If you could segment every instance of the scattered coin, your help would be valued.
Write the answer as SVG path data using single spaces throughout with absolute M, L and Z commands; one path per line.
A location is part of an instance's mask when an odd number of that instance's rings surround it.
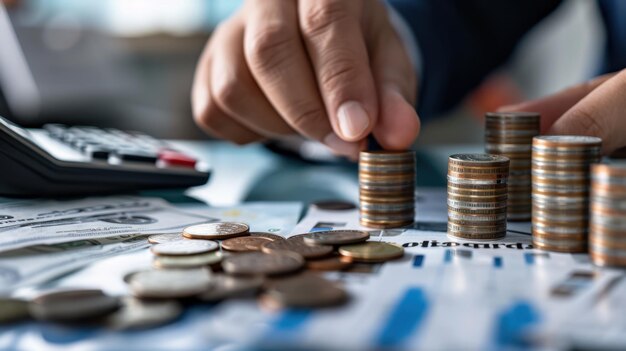
M 180 269 L 201 267 L 215 265 L 222 261 L 224 256 L 222 252 L 218 251 L 209 252 L 201 254 L 185 256 L 158 256 L 154 258 L 153 264 L 156 268 L 165 269 Z
M 183 236 L 192 239 L 225 239 L 240 236 L 248 235 L 249 231 L 249 226 L 243 223 L 229 222 L 216 222 L 212 223 L 208 223 L 195 225 L 187 227 L 183 230 Z
M 328 255 L 332 252 L 333 248 L 332 246 L 324 245 L 307 245 L 304 241 L 302 235 L 297 237 L 292 237 L 287 240 L 270 242 L 266 243 L 262 246 L 262 251 L 266 253 L 275 253 L 285 251 L 289 251 L 297 253 L 306 259 L 323 257 Z
M 36 319 L 41 321 L 72 322 L 98 318 L 109 314 L 117 310 L 120 306 L 120 299 L 116 297 L 106 295 L 103 291 L 95 289 L 85 289 L 83 290 L 70 290 L 47 293 L 37 297 L 30 302 L 28 307 L 31 315 Z
M 304 266 L 304 259 L 301 255 L 294 252 L 286 251 L 279 251 L 271 254 L 259 252 L 244 253 L 227 257 L 223 260 L 222 265 L 223 270 L 228 274 L 241 275 L 276 275 L 290 273 L 298 270 Z
M 246 236 L 242 237 L 237 237 L 225 240 L 221 242 L 221 247 L 225 250 L 236 252 L 260 251 L 263 244 L 267 243 L 272 242 L 272 240 L 264 237 L 258 236 Z
M 23 300 L 12 298 L 4 297 L 0 297 L 0 325 L 2 324 L 11 323 L 27 319 L 29 316 L 28 306 L 28 302 Z
M 208 240 L 181 240 L 179 241 L 175 241 L 158 244 L 151 247 L 152 253 L 161 256 L 179 256 L 192 255 L 210 252 L 219 249 L 219 244 L 216 242 Z
M 343 245 L 357 243 L 367 241 L 370 236 L 368 232 L 355 230 L 330 230 L 332 231 L 314 232 L 303 236 L 303 240 L 306 244 L 313 245 Z
M 172 300 L 143 300 L 131 297 L 127 297 L 122 300 L 122 306 L 119 310 L 108 316 L 105 322 L 106 326 L 114 330 L 130 330 L 145 329 L 155 327 L 166 324 L 176 319 L 181 315 L 183 310 L 181 305 L 177 302 Z
M 185 238 L 181 235 L 183 234 L 175 233 L 172 233 L 168 234 L 160 234 L 150 235 L 148 238 L 149 243 L 154 244 L 159 244 L 163 243 L 176 241 L 185 240 Z
M 338 271 L 343 270 L 349 268 L 352 264 L 352 258 L 335 254 L 333 256 L 312 260 L 306 260 L 306 268 L 311 270 L 320 271 Z
M 194 296 L 206 291 L 212 286 L 211 274 L 208 269 L 200 268 L 195 269 L 173 270 L 149 270 L 137 272 L 130 277 L 129 282 L 130 288 L 134 296 L 141 298 L 184 298 Z
M 334 283 L 314 274 L 306 273 L 295 276 L 272 281 L 267 288 L 266 297 L 275 301 L 276 304 L 284 308 L 314 308 L 336 306 L 345 303 L 348 299 L 348 295 L 345 290 Z
M 404 253 L 404 249 L 399 246 L 382 242 L 374 242 L 370 241 L 370 242 L 343 246 L 339 247 L 339 253 L 344 256 L 351 257 L 354 261 L 365 262 L 382 262 L 397 258 L 402 257 Z
M 357 207 L 353 203 L 345 201 L 337 200 L 329 200 L 325 201 L 318 201 L 311 203 L 311 205 L 321 210 L 330 211 L 343 211 L 355 209 Z
M 222 274 L 214 275 L 215 281 L 214 286 L 209 290 L 201 294 L 198 298 L 203 301 L 214 302 L 229 298 L 244 297 L 256 294 L 261 288 L 265 280 L 260 276 L 252 276 L 248 277 L 240 276 L 231 276 Z
M 261 237 L 266 238 L 272 241 L 280 240 L 284 240 L 286 239 L 282 236 L 275 234 L 263 232 L 249 232 L 250 236 L 255 237 Z

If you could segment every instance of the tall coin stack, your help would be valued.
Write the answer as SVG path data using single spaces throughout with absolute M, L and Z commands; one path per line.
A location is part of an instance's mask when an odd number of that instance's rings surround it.
M 507 156 L 510 160 L 510 167 L 508 183 L 508 193 L 507 220 L 512 221 L 531 221 L 531 158 L 532 138 L 540 134 L 540 114 L 531 112 L 506 112 L 504 113 L 487 113 L 485 125 L 485 153 Z
M 389 228 L 400 227 L 413 224 L 415 215 L 415 178 L 416 174 L 415 163 L 415 153 L 411 151 L 361 151 L 359 161 L 359 182 L 360 198 L 359 205 L 361 225 L 372 228 Z
M 509 171 L 509 159 L 505 156 L 485 154 L 456 154 L 449 157 L 447 178 L 448 182 L 447 194 L 448 214 L 448 234 L 455 237 L 467 239 L 498 239 L 506 236 L 507 202 L 507 183 Z
M 626 164 L 614 164 L 608 165 L 598 164 L 591 167 L 591 182 L 589 244 L 590 256 L 595 264 L 601 266 L 617 266 L 626 267 Z
M 533 244 L 538 248 L 562 252 L 584 252 L 587 248 L 590 165 L 600 160 L 601 142 L 600 138 L 586 136 L 538 136 L 533 139 L 532 154 L 532 226 Z

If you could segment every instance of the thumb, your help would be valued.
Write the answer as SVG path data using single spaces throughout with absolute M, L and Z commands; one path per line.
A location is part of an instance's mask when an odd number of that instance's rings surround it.
M 626 109 L 626 70 L 622 70 L 620 73 L 608 79 L 567 111 L 554 124 L 549 130 L 549 134 L 572 135 L 586 135 L 599 137 L 603 139 L 603 152 L 606 154 L 626 145 L 626 123 L 623 123 L 623 114 Z
M 505 106 L 499 109 L 500 112 L 526 111 L 539 113 L 541 116 L 541 130 L 543 134 L 568 110 L 574 106 L 578 102 L 603 83 L 615 74 L 608 74 L 596 78 L 587 82 L 573 86 L 557 93 L 543 98 L 524 102 L 518 104 Z
M 372 60 L 372 68 L 376 82 L 379 105 L 379 114 L 377 122 L 373 130 L 373 134 L 380 145 L 385 149 L 400 150 L 409 148 L 418 136 L 420 129 L 420 121 L 414 106 L 417 93 L 416 74 L 412 63 L 401 40 L 393 27 L 387 22 L 387 26 L 377 32 L 378 37 L 375 43 Z

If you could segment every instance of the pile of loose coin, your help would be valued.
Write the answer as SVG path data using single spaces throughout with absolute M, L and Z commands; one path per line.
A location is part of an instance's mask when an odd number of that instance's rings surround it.
M 601 138 L 582 136 L 538 136 L 533 139 L 532 154 L 532 227 L 533 243 L 535 247 L 548 250 L 563 252 L 583 252 L 587 249 L 589 199 L 590 165 L 600 161 L 601 143 Z
M 597 164 L 592 166 L 591 171 L 590 221 L 589 236 L 589 252 L 594 263 L 601 266 L 613 266 L 626 267 L 626 164 Z
M 448 182 L 447 192 L 448 218 L 448 234 L 455 237 L 466 239 L 498 239 L 506 236 L 507 202 L 507 182 L 509 170 L 509 159 L 503 156 L 486 154 L 456 154 L 449 157 L 447 178 Z
M 142 298 L 167 298 L 162 293 L 171 289 L 166 295 L 170 298 L 194 297 L 200 300 L 211 302 L 231 297 L 254 296 L 258 291 L 263 291 L 259 299 L 263 306 L 274 308 L 307 308 L 326 307 L 343 303 L 349 298 L 344 289 L 335 283 L 311 271 L 330 271 L 347 269 L 355 262 L 381 262 L 403 256 L 403 249 L 395 245 L 379 242 L 368 242 L 369 232 L 353 230 L 338 230 L 309 233 L 293 236 L 287 239 L 271 233 L 250 233 L 247 224 L 220 222 L 192 226 L 184 229 L 182 236 L 157 235 L 149 238 L 154 245 L 150 250 L 155 254 L 154 266 L 161 269 L 135 273 L 128 279 L 133 295 Z M 182 279 L 198 268 L 208 270 L 199 276 Z M 190 282 L 172 287 L 164 286 L 175 280 Z M 187 286 L 184 293 L 180 290 L 180 286 Z M 221 272 L 215 275 L 206 272 Z
M 485 153 L 501 155 L 510 159 L 508 185 L 508 193 L 507 220 L 512 221 L 530 221 L 531 217 L 531 160 L 532 138 L 540 134 L 540 114 L 531 112 L 505 112 L 501 113 L 487 113 L 485 119 Z
M 262 307 L 270 309 L 291 308 L 317 308 L 341 305 L 350 297 L 339 283 L 325 278 L 318 271 L 335 271 L 346 270 L 356 263 L 378 263 L 402 257 L 404 253 L 403 247 L 387 243 L 368 241 L 370 233 L 356 230 L 338 230 L 300 234 L 287 239 L 275 234 L 250 232 L 248 225 L 241 223 L 219 222 L 195 225 L 185 228 L 182 234 L 168 234 L 152 235 L 148 239 L 152 246 L 154 268 L 130 273 L 124 277 L 132 296 L 124 297 L 109 296 L 98 290 L 75 290 L 50 292 L 29 301 L 0 297 L 0 323 L 11 323 L 25 318 L 64 323 L 92 323 L 118 330 L 154 327 L 174 320 L 182 313 L 183 307 L 197 303 L 213 303 L 232 298 L 257 298 Z
M 415 179 L 416 175 L 415 164 L 415 153 L 411 151 L 362 151 L 359 158 L 359 200 L 360 223 L 365 227 L 385 229 L 406 226 L 414 223 L 415 211 Z

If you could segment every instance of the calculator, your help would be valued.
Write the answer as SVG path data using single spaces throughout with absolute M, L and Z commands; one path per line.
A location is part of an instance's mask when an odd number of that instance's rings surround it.
M 49 124 L 40 129 L 24 129 L 4 118 L 0 117 L 0 196 L 69 196 L 93 194 L 106 194 L 141 190 L 183 188 L 201 185 L 208 181 L 210 173 L 209 164 L 200 161 L 165 141 L 157 139 L 140 132 L 131 132 L 114 129 L 85 126 L 68 126 L 57 124 Z

